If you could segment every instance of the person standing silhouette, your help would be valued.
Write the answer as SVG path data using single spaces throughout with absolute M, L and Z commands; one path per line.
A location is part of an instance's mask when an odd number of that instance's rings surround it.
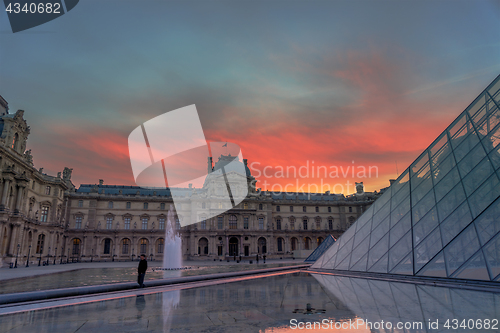
M 138 281 L 139 287 L 144 288 L 145 286 L 143 282 L 144 282 L 145 274 L 147 269 L 147 265 L 146 256 L 143 254 L 142 253 L 140 257 L 141 259 L 138 266 Z

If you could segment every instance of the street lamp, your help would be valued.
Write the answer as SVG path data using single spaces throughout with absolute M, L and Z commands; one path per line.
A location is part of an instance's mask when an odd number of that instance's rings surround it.
M 50 246 L 47 254 L 47 259 L 46 264 L 49 265 L 50 250 L 51 248 Z
M 29 245 L 29 249 L 28 256 L 26 264 L 26 267 L 29 267 L 29 263 L 30 255 L 31 245 Z
M 93 247 L 92 249 L 91 258 L 90 262 L 93 262 Z
M 43 249 L 42 245 L 41 247 L 40 245 L 39 252 L 39 262 L 38 266 L 41 266 L 41 256 Z
M 53 264 L 54 266 L 56 264 L 57 252 L 57 246 L 55 249 L 55 252 Z
M 18 244 L 17 247 L 17 251 L 15 263 L 14 268 L 17 268 L 18 255 L 19 255 L 20 244 Z

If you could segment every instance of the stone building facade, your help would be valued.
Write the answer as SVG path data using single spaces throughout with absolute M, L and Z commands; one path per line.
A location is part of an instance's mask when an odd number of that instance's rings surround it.
M 77 190 L 71 181 L 72 169 L 66 168 L 56 176 L 50 176 L 34 168 L 30 150 L 26 151 L 26 143 L 30 130 L 23 117 L 22 109 L 13 114 L 8 112 L 8 103 L 0 95 L 0 199 L 0 256 L 2 265 L 35 265 L 47 263 L 51 264 L 72 261 L 135 260 L 139 254 L 146 254 L 150 260 L 162 260 L 164 254 L 165 230 L 168 210 L 173 208 L 173 200 L 169 189 L 147 189 L 135 186 L 105 185 L 102 180 L 93 185 L 81 185 Z M 175 224 L 183 240 L 183 260 L 220 260 L 238 257 L 254 258 L 258 255 L 270 258 L 302 258 L 311 253 L 330 233 L 336 238 L 351 225 L 376 199 L 378 193 L 365 193 L 360 182 L 357 193 L 347 197 L 340 194 L 288 193 L 276 194 L 263 191 L 256 191 L 254 186 L 249 186 L 249 194 L 244 201 L 216 216 L 182 227 L 185 216 L 175 215 Z M 245 177 L 249 185 L 256 183 L 244 161 L 246 174 L 231 173 L 228 177 Z M 206 210 L 223 208 L 215 202 L 207 204 Z M 201 191 L 193 188 L 186 191 Z

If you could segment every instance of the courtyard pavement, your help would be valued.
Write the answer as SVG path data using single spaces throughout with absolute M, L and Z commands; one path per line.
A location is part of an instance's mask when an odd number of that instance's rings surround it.
M 35 264 L 25 267 L 25 264 L 18 264 L 18 268 L 12 268 L 4 267 L 0 268 L 0 281 L 14 279 L 32 277 L 44 275 L 71 271 L 84 269 L 107 268 L 128 268 L 137 267 L 138 261 L 117 261 L 113 262 L 88 262 L 61 264 L 42 266 Z M 254 259 L 253 264 L 249 264 L 249 260 L 244 260 L 238 264 L 234 260 L 226 261 L 203 261 L 184 261 L 182 265 L 190 267 L 223 266 L 233 265 L 252 266 L 256 269 L 264 265 L 263 261 L 259 259 L 259 264 L 256 264 Z M 294 260 L 290 259 L 272 259 L 270 260 L 266 260 L 266 264 L 270 265 L 271 264 L 302 264 L 304 259 L 298 259 Z M 161 268 L 163 262 L 157 261 L 148 261 L 148 272 L 156 268 Z

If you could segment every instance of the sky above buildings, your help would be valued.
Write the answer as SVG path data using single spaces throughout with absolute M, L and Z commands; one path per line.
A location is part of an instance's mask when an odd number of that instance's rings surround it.
M 127 137 L 137 126 L 158 115 L 187 105 L 196 104 L 207 140 L 238 143 L 254 175 L 260 175 L 258 187 L 279 190 L 288 184 L 287 190 L 354 192 L 354 182 L 363 180 L 366 190 L 373 191 L 389 185 L 389 179 L 397 177 L 473 100 L 500 72 L 500 4 L 492 1 L 224 1 L 84 0 L 66 15 L 40 26 L 13 35 L 5 11 L 0 13 L 0 93 L 9 103 L 11 112 L 22 108 L 31 130 L 27 146 L 32 150 L 36 167 L 54 175 L 66 166 L 73 168 L 73 183 L 97 183 L 100 178 L 107 184 L 135 185 L 128 154 Z

